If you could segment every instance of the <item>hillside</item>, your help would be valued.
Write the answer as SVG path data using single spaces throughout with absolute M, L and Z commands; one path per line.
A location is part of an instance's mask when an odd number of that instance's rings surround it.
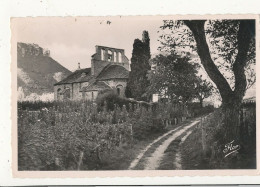
M 45 93 L 49 93 L 53 92 L 53 84 L 54 84 L 70 74 L 71 72 L 56 61 L 50 57 L 50 51 L 42 48 L 36 44 L 17 43 L 17 75 L 18 81 L 17 85 L 20 90 L 22 88 L 25 97 L 35 92 L 37 95 L 41 95 Z

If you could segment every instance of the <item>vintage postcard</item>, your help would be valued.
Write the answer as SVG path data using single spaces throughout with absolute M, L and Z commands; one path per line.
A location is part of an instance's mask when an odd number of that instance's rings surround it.
M 11 19 L 12 55 L 12 162 L 13 176 L 19 178 L 70 177 L 112 177 L 201 176 L 259 175 L 259 144 L 259 131 L 257 127 L 256 104 L 256 78 L 259 55 L 259 15 L 224 15 L 182 16 L 163 16 L 58 17 L 27 17 Z

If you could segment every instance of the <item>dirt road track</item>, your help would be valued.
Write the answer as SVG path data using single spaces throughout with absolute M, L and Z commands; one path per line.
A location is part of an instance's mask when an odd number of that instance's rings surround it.
M 164 134 L 155 140 L 151 143 L 144 149 L 143 149 L 137 157 L 133 160 L 128 169 L 136 169 L 141 162 L 145 162 L 141 165 L 143 165 L 141 169 L 146 170 L 156 170 L 159 166 L 161 162 L 164 155 L 164 153 L 167 148 L 171 143 L 173 141 L 180 136 L 184 134 L 187 134 L 183 137 L 181 142 L 184 142 L 185 140 L 192 132 L 190 129 L 200 122 L 199 120 L 195 120 L 185 125 L 177 127 L 174 129 Z M 181 167 L 180 159 L 180 155 L 176 153 L 175 163 L 176 169 L 180 169 Z M 156 149 L 150 154 L 146 154 L 148 151 L 153 149 Z M 160 143 L 158 147 L 158 142 L 160 142 Z

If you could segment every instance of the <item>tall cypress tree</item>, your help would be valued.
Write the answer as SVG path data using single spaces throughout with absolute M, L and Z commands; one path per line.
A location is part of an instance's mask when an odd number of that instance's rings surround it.
M 126 88 L 126 93 L 125 93 L 127 97 L 131 97 L 137 100 L 140 100 L 149 101 L 149 97 L 145 94 L 146 90 L 149 85 L 149 81 L 147 77 L 147 73 L 151 68 L 149 62 L 149 61 L 151 57 L 150 50 L 150 41 L 148 31 L 143 31 L 142 40 L 138 39 L 134 40 L 133 48 L 131 62 L 131 72 L 129 73 L 129 77 Z

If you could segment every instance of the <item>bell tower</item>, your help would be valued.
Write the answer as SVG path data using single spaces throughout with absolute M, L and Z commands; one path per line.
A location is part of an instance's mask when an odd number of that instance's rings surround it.
M 101 72 L 103 68 L 110 64 L 113 65 L 118 65 L 122 66 L 129 71 L 129 61 L 127 57 L 126 58 L 124 49 L 113 48 L 104 46 L 96 46 L 96 52 L 93 56 L 92 54 L 91 65 L 91 72 L 92 76 L 96 76 L 97 75 Z

